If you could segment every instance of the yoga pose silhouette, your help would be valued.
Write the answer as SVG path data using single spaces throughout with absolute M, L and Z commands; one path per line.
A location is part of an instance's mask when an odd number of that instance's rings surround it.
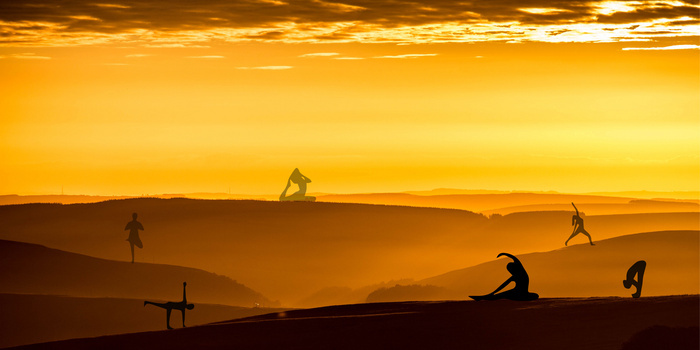
M 626 276 L 626 280 L 623 281 L 623 285 L 626 289 L 630 289 L 633 286 L 635 286 L 637 290 L 632 295 L 633 298 L 639 298 L 641 295 L 643 279 L 644 274 L 646 266 L 646 262 L 644 260 L 640 260 L 631 266 L 628 270 Z M 634 279 L 635 275 L 637 275 L 637 280 Z
M 130 230 L 129 236 L 126 240 L 130 242 L 132 261 L 130 262 L 134 263 L 134 246 L 137 246 L 139 248 L 143 248 L 143 245 L 140 239 L 138 231 L 144 229 L 141 223 L 137 221 L 137 213 L 132 213 L 133 220 L 126 225 L 125 230 Z
M 581 233 L 588 237 L 590 245 L 596 245 L 592 241 L 590 234 L 584 229 L 584 224 L 583 219 L 579 216 L 579 212 L 573 202 L 571 204 L 573 205 L 576 211 L 576 215 L 572 215 L 572 224 L 574 227 L 573 232 L 570 236 L 565 242 L 565 246 L 568 246 L 568 241 L 574 237 L 578 234 Z
M 497 257 L 504 255 L 513 259 L 513 262 L 507 264 L 506 268 L 513 275 L 503 283 L 495 290 L 487 295 L 479 296 L 471 296 L 469 297 L 477 301 L 482 300 L 490 300 L 507 299 L 519 301 L 529 301 L 539 299 L 539 294 L 528 292 L 529 282 L 529 277 L 521 263 L 515 256 L 507 253 L 500 253 Z M 515 286 L 510 290 L 499 293 L 498 292 L 507 286 L 510 282 L 514 282 Z
M 169 324 L 172 308 L 181 311 L 182 315 L 182 324 L 185 328 L 185 309 L 191 310 L 194 308 L 194 304 L 187 304 L 186 295 L 186 287 L 187 283 L 185 281 L 183 284 L 183 300 L 180 302 L 175 302 L 157 303 L 148 301 L 144 301 L 144 306 L 150 304 L 167 310 L 166 321 L 167 329 L 173 329 Z
M 280 201 L 315 201 L 316 197 L 310 196 L 306 196 L 307 183 L 311 183 L 311 180 L 299 172 L 301 171 L 296 167 L 288 179 L 286 186 L 279 198 Z M 290 187 L 292 182 L 298 185 L 299 189 L 298 191 L 288 196 L 287 197 L 287 192 Z

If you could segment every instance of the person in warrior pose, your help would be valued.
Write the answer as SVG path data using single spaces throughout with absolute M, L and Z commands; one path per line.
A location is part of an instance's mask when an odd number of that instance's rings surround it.
M 632 295 L 633 298 L 639 298 L 641 295 L 643 279 L 644 274 L 646 266 L 646 262 L 644 260 L 640 260 L 631 266 L 628 270 L 626 276 L 626 280 L 623 281 L 623 285 L 626 289 L 630 289 L 633 286 L 635 286 L 637 290 Z M 637 275 L 637 280 L 634 279 L 635 275 Z
M 573 202 L 571 204 L 573 205 L 576 211 L 576 215 L 572 215 L 572 224 L 574 227 L 573 231 L 569 238 L 565 241 L 565 246 L 568 246 L 568 241 L 574 237 L 578 234 L 581 233 L 588 237 L 590 245 L 596 245 L 592 241 L 590 234 L 584 229 L 584 223 L 582 218 L 581 218 L 577 209 Z
M 310 196 L 306 196 L 307 183 L 312 182 L 309 178 L 300 173 L 299 169 L 296 167 L 288 179 L 286 187 L 282 193 L 279 198 L 280 201 L 315 201 L 316 197 Z M 287 192 L 290 187 L 292 182 L 298 185 L 299 189 L 298 191 L 288 196 L 287 197 Z
M 538 299 L 539 295 L 528 291 L 529 283 L 529 277 L 522 264 L 515 256 L 507 253 L 501 253 L 496 257 L 500 257 L 504 255 L 513 259 L 513 262 L 507 264 L 506 268 L 513 275 L 503 283 L 495 290 L 487 295 L 479 296 L 471 296 L 469 297 L 477 301 L 482 300 L 490 300 L 507 299 L 519 301 L 530 301 Z M 514 282 L 515 286 L 510 290 L 499 293 L 498 292 L 507 286 L 510 282 Z
M 130 230 L 129 236 L 126 240 L 130 243 L 132 259 L 132 263 L 134 263 L 134 246 L 139 248 L 143 248 L 143 245 L 140 239 L 138 231 L 144 229 L 141 223 L 137 221 L 137 213 L 132 213 L 133 220 L 126 224 L 125 230 Z
M 150 304 L 167 310 L 166 319 L 167 329 L 173 329 L 169 324 L 171 312 L 173 309 L 181 311 L 182 317 L 182 324 L 185 328 L 185 309 L 191 310 L 194 308 L 194 304 L 187 304 L 186 295 L 186 287 L 187 283 L 185 281 L 183 284 L 183 300 L 180 302 L 175 302 L 157 303 L 148 301 L 144 301 L 144 306 Z

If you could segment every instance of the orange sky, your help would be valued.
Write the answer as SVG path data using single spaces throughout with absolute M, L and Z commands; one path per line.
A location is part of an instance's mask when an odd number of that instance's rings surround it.
M 295 166 L 313 180 L 310 192 L 360 192 L 429 189 L 438 187 L 568 191 L 573 192 L 632 190 L 700 190 L 700 113 L 698 4 L 688 1 L 567 1 L 536 0 L 460 5 L 448 1 L 414 2 L 397 7 L 390 1 L 320 1 L 196 2 L 128 1 L 109 3 L 76 2 L 56 7 L 49 1 L 36 0 L 0 5 L 0 194 L 60 193 L 62 185 L 67 194 L 127 194 L 205 192 L 264 194 L 280 192 Z

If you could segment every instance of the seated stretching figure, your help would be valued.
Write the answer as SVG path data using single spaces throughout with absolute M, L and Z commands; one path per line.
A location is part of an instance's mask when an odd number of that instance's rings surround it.
M 637 287 L 636 288 L 636 292 L 632 294 L 632 298 L 639 298 L 641 295 L 643 279 L 644 274 L 646 266 L 646 262 L 644 260 L 640 260 L 631 266 L 628 270 L 626 276 L 626 280 L 623 281 L 623 285 L 627 290 L 633 286 Z M 635 275 L 637 275 L 637 280 L 634 279 Z
M 507 299 L 521 301 L 529 301 L 538 299 L 539 295 L 528 291 L 529 283 L 529 278 L 527 273 L 519 260 L 513 255 L 506 253 L 500 253 L 497 257 L 504 255 L 514 260 L 515 261 L 507 264 L 507 269 L 512 275 L 512 276 L 491 293 L 481 296 L 471 296 L 469 297 L 477 301 L 482 300 L 490 300 Z M 514 288 L 510 290 L 496 294 L 498 292 L 508 285 L 511 281 L 515 283 Z
M 176 302 L 156 303 L 148 301 L 144 301 L 144 306 L 150 304 L 167 310 L 166 321 L 167 329 L 173 329 L 169 323 L 172 309 L 180 310 L 182 314 L 182 324 L 185 328 L 185 309 L 193 310 L 194 306 L 193 304 L 187 304 L 186 295 L 186 281 L 183 284 L 183 300 L 180 302 Z
M 289 178 L 286 186 L 283 192 L 278 199 L 281 201 L 315 201 L 317 197 L 310 196 L 306 196 L 307 183 L 311 183 L 311 180 L 302 174 L 300 172 L 298 168 L 295 168 Z M 292 182 L 298 185 L 299 189 L 298 191 L 288 196 L 286 195 L 287 191 L 291 186 Z

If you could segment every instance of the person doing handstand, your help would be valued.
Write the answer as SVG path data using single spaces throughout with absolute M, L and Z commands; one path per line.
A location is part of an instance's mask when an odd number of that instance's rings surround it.
M 129 236 L 126 240 L 130 243 L 132 259 L 132 263 L 134 263 L 134 246 L 137 246 L 139 248 L 143 248 L 143 245 L 140 239 L 138 231 L 144 229 L 141 223 L 137 221 L 137 213 L 133 213 L 132 216 L 133 220 L 126 224 L 125 230 L 130 230 Z
M 565 242 L 565 246 L 568 246 L 568 241 L 574 237 L 579 233 L 581 233 L 588 237 L 590 245 L 596 245 L 592 241 L 590 234 L 584 229 L 584 224 L 583 219 L 579 216 L 579 212 L 573 202 L 571 204 L 573 205 L 576 211 L 576 215 L 572 215 L 572 224 L 574 227 L 573 232 L 570 236 Z
M 186 287 L 187 283 L 185 281 L 183 284 L 183 300 L 180 302 L 175 302 L 157 303 L 148 301 L 144 301 L 144 306 L 150 304 L 167 310 L 166 321 L 167 329 L 173 329 L 169 324 L 171 312 L 173 309 L 181 311 L 182 317 L 182 324 L 185 328 L 185 309 L 191 310 L 194 308 L 194 304 L 187 304 L 186 295 Z
M 519 301 L 530 301 L 538 299 L 539 295 L 528 291 L 529 283 L 529 277 L 522 264 L 515 256 L 507 253 L 500 253 L 497 257 L 504 255 L 513 259 L 513 262 L 507 264 L 506 268 L 513 275 L 503 283 L 495 290 L 487 295 L 479 296 L 471 296 L 469 297 L 477 301 L 482 300 L 490 300 L 507 299 Z M 513 289 L 499 293 L 498 292 L 512 282 L 516 283 Z

